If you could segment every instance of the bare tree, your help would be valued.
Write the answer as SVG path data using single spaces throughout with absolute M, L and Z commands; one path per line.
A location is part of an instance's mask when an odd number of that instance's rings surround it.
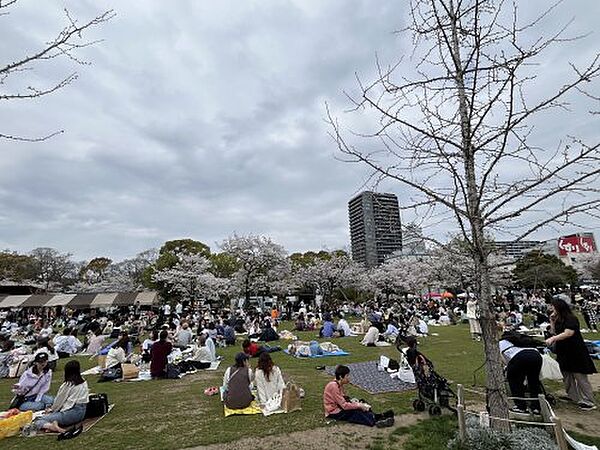
M 509 413 L 497 341 L 497 328 L 491 304 L 489 246 L 485 245 L 485 236 L 495 231 L 511 233 L 517 241 L 554 222 L 570 223 L 585 214 L 598 217 L 600 199 L 597 194 L 600 169 L 599 142 L 587 142 L 580 137 L 568 136 L 570 122 L 559 116 L 566 137 L 549 150 L 534 125 L 554 114 L 571 114 L 571 118 L 598 113 L 596 88 L 600 71 L 600 54 L 595 54 L 583 67 L 569 62 L 571 72 L 554 85 L 548 79 L 540 78 L 539 65 L 550 50 L 585 36 L 567 37 L 568 24 L 548 34 L 539 29 L 557 10 L 560 1 L 532 20 L 521 23 L 516 1 L 496 0 L 411 0 L 409 26 L 402 31 L 412 37 L 415 50 L 410 58 L 412 73 L 405 75 L 408 65 L 404 60 L 388 68 L 377 61 L 378 76 L 368 84 L 358 78 L 359 94 L 350 97 L 354 114 L 372 114 L 377 121 L 374 129 L 345 131 L 327 107 L 332 133 L 344 160 L 368 165 L 372 172 L 373 182 L 392 180 L 411 193 L 412 205 L 418 214 L 424 207 L 431 218 L 453 226 L 464 238 L 475 269 L 475 287 L 480 305 L 486 360 L 488 404 L 492 416 L 505 418 Z M 506 428 L 502 421 L 494 421 L 494 428 Z
M 52 59 L 67 58 L 80 65 L 87 65 L 88 63 L 77 57 L 77 51 L 100 41 L 86 41 L 83 37 L 84 32 L 111 19 L 116 14 L 111 10 L 107 11 L 91 20 L 81 23 L 72 17 L 69 11 L 64 9 L 67 24 L 55 37 L 43 44 L 37 49 L 11 62 L 0 63 L 0 101 L 12 101 L 36 99 L 56 92 L 75 81 L 78 75 L 75 71 L 64 76 L 58 81 L 45 86 L 37 86 L 29 85 L 23 91 L 17 88 L 11 89 L 8 85 L 16 85 L 14 79 L 28 72 L 35 70 L 36 66 Z M 43 141 L 63 132 L 63 130 L 51 132 L 42 136 L 27 137 L 15 135 L 0 129 L 0 139 L 7 139 L 17 141 L 37 142 Z M 4 1 L 0 0 L 0 19 L 5 20 L 18 0 L 12 0 Z

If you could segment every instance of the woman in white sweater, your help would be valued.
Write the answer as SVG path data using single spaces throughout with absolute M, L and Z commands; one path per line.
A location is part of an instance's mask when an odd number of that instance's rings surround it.
M 260 354 L 258 364 L 255 373 L 255 383 L 257 391 L 258 402 L 262 405 L 266 404 L 268 400 L 281 393 L 285 387 L 285 383 L 283 379 L 281 371 L 278 367 L 274 365 L 269 353 L 264 352 Z
M 81 426 L 68 431 L 64 428 L 79 423 L 84 419 L 89 395 L 89 389 L 87 383 L 81 376 L 79 362 L 75 360 L 71 360 L 64 366 L 64 383 L 60 386 L 57 394 L 51 407 L 47 408 L 44 415 L 36 419 L 31 426 L 34 430 L 43 430 L 61 433 L 58 439 L 71 438 L 76 436 L 82 432 Z M 24 430 L 25 435 L 28 430 Z

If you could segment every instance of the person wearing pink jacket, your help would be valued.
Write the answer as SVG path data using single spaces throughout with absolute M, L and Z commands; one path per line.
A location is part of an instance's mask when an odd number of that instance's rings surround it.
M 345 394 L 344 389 L 344 385 L 350 383 L 350 369 L 346 366 L 342 365 L 338 365 L 335 370 L 335 379 L 329 382 L 324 389 L 323 400 L 325 416 L 332 419 L 370 426 L 376 426 L 380 428 L 393 426 L 394 422 L 394 415 L 393 411 L 387 411 L 382 414 L 377 414 L 372 411 L 370 405 L 360 401 L 351 401 Z

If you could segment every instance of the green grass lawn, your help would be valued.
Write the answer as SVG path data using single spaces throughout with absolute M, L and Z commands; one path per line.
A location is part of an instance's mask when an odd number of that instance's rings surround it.
M 398 354 L 394 347 L 369 348 L 361 346 L 359 337 L 347 337 L 335 341 L 340 347 L 350 352 L 351 356 L 317 359 L 295 359 L 281 352 L 272 354 L 275 363 L 281 367 L 285 377 L 299 383 L 306 391 L 302 411 L 265 417 L 261 416 L 234 416 L 225 418 L 218 396 L 208 397 L 203 394 L 205 387 L 221 384 L 224 371 L 240 347 L 217 350 L 225 358 L 217 372 L 199 372 L 181 379 L 126 383 L 97 383 L 97 376 L 86 377 L 92 392 L 105 392 L 116 407 L 89 432 L 74 440 L 61 443 L 61 448 L 70 449 L 174 449 L 236 440 L 249 435 L 264 436 L 311 429 L 326 426 L 322 408 L 322 391 L 329 378 L 324 372 L 315 370 L 315 366 L 376 360 L 380 354 L 394 357 Z M 452 327 L 433 327 L 429 330 L 440 335 L 421 339 L 420 350 L 436 363 L 436 370 L 453 382 L 471 385 L 474 371 L 483 361 L 482 344 L 471 340 L 466 324 Z M 374 443 L 374 447 L 394 448 L 401 434 L 405 434 L 403 448 L 446 448 L 442 444 L 451 438 L 455 425 L 452 418 L 446 418 L 433 422 L 424 422 L 412 430 L 397 429 L 385 443 Z M 347 390 L 349 395 L 366 399 L 378 411 L 392 408 L 397 414 L 412 413 L 413 392 L 371 395 L 350 385 Z M 52 437 L 20 438 L 4 439 L 0 445 L 4 449 L 45 449 L 56 444 Z M 7 405 L 11 397 L 10 389 L 15 379 L 0 380 L 0 404 Z M 55 394 L 62 380 L 63 359 L 53 381 L 51 393 Z M 86 358 L 79 358 L 84 370 L 96 364 Z M 315 333 L 298 333 L 300 339 L 311 340 Z M 286 346 L 286 340 L 272 344 Z M 477 380 L 483 384 L 483 371 Z M 429 447 L 422 447 L 420 443 L 430 442 Z

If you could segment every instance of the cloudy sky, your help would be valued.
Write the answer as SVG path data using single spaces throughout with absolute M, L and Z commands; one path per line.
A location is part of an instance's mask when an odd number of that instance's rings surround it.
M 81 66 L 66 58 L 43 62 L 8 87 L 45 86 L 76 70 L 79 79 L 58 92 L 38 100 L 0 102 L 0 133 L 24 136 L 40 136 L 60 129 L 66 132 L 39 144 L 0 140 L 0 247 L 23 252 L 42 246 L 54 247 L 81 260 L 104 255 L 119 260 L 172 239 L 187 237 L 200 240 L 213 247 L 233 232 L 269 235 L 291 252 L 348 246 L 347 201 L 363 189 L 366 173 L 362 167 L 338 161 L 325 119 L 325 102 L 340 116 L 348 105 L 343 91 L 356 91 L 355 72 L 368 79 L 375 75 L 375 55 L 390 63 L 411 49 L 408 41 L 392 33 L 405 25 L 405 2 L 387 0 L 207 1 L 56 1 L 20 0 L 7 16 L 0 16 L 0 66 L 33 52 L 65 25 L 64 6 L 81 22 L 113 8 L 117 17 L 88 33 L 86 38 L 104 40 L 76 54 L 92 64 Z M 577 0 L 559 10 L 557 19 L 575 15 L 574 30 L 592 31 L 600 14 L 600 2 Z M 584 53 L 599 46 L 597 36 L 573 45 L 570 51 Z M 384 189 L 403 195 L 394 185 Z M 448 230 L 442 227 L 432 231 L 441 235 Z

